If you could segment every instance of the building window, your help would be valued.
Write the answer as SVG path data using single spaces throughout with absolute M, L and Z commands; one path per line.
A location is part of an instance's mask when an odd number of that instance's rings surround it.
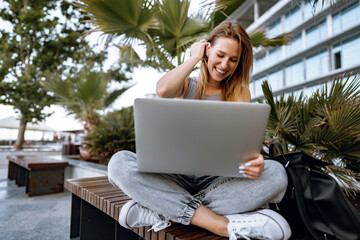
M 296 7 L 295 8 L 290 11 L 290 12 L 285 15 L 285 31 L 289 31 L 293 29 L 297 26 L 302 23 L 301 7 Z
M 297 53 L 301 52 L 303 48 L 302 45 L 302 38 L 300 34 L 299 36 L 295 37 L 292 42 L 288 45 L 286 45 L 286 57 L 289 57 L 295 55 Z
M 269 64 L 268 64 L 269 66 L 272 65 L 276 64 L 280 62 L 282 57 L 281 52 L 281 48 L 274 48 L 276 49 L 272 49 L 269 53 Z
M 311 0 L 310 2 L 307 0 L 304 7 L 304 20 L 307 20 L 311 18 L 315 15 L 316 15 L 322 11 L 323 9 L 322 1 L 318 1 L 315 8 L 314 7 L 314 0 Z
M 264 55 L 257 57 L 256 58 L 254 62 L 254 73 L 257 73 L 263 70 L 264 68 L 265 70 L 266 64 L 266 56 Z
M 360 13 L 360 7 L 359 3 L 357 3 L 335 15 L 333 15 L 333 21 L 332 19 L 333 27 L 333 33 L 334 35 L 346 30 L 350 28 L 360 24 L 360 16 L 359 11 Z
M 286 92 L 284 95 L 285 98 L 287 98 L 291 96 L 294 96 L 295 100 L 296 98 L 297 100 L 303 91 L 303 89 L 298 89 L 300 90 L 296 90 L 291 92 Z
M 281 26 L 280 21 L 280 19 L 275 22 L 275 23 L 270 26 L 268 30 L 267 35 L 268 38 L 272 38 L 276 37 L 281 34 L 282 34 Z
M 360 17 L 359 13 L 360 11 L 360 7 L 358 3 L 357 4 L 352 6 L 348 9 L 341 13 L 341 24 L 342 30 L 345 30 L 350 28 L 360 23 Z
M 341 52 L 338 52 L 334 53 L 334 69 L 338 69 L 341 68 Z
M 253 86 L 253 91 L 252 95 L 253 99 L 254 97 L 258 97 L 263 96 L 262 86 L 261 86 L 263 82 L 264 81 L 268 78 L 265 77 L 263 77 L 261 78 L 256 80 L 252 82 Z
M 327 38 L 326 23 L 324 22 L 326 21 L 322 22 L 318 25 L 306 31 L 306 47 L 308 48 L 315 45 L 320 42 Z
M 333 16 L 332 17 L 332 27 L 333 35 L 336 35 L 342 31 L 341 22 L 341 14 L 340 13 Z
M 342 68 L 346 68 L 358 65 L 360 65 L 359 52 L 360 54 L 360 34 L 356 37 L 348 40 L 334 46 L 333 50 L 334 56 L 334 69 Z
M 306 58 L 306 79 L 308 80 L 316 78 L 325 74 L 329 72 L 329 55 L 327 51 L 324 51 L 320 53 Z
M 285 84 L 288 88 L 288 86 L 293 86 L 301 83 L 304 82 L 304 70 L 302 61 L 296 63 L 286 67 L 285 72 Z
M 251 99 L 252 98 L 255 96 L 254 89 L 255 82 L 253 81 L 252 80 L 249 84 L 249 90 L 251 95 Z
M 269 86 L 270 84 L 272 90 L 275 91 L 277 91 L 283 88 L 283 71 L 281 70 L 274 72 L 270 74 L 269 74 L 268 78 Z
M 309 86 L 311 87 L 306 87 L 303 91 L 304 96 L 307 97 L 311 97 L 313 94 L 324 86 L 324 84 L 318 84 L 320 85 Z

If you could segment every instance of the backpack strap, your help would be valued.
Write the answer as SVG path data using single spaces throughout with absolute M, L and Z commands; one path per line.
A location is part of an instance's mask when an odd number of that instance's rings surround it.
M 286 157 L 284 155 L 283 149 L 280 143 L 278 142 L 273 142 L 269 147 L 269 158 L 272 159 L 275 157 L 274 152 L 274 148 L 276 148 L 282 157 L 283 158 L 277 158 L 277 162 L 278 160 L 285 168 L 289 165 L 290 161 L 286 159 Z

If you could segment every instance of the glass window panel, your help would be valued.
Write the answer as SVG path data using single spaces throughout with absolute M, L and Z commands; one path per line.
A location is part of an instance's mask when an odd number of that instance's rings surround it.
M 334 44 L 333 51 L 335 53 L 341 51 L 342 45 L 340 44 L 336 44 L 335 46 Z
M 264 81 L 268 78 L 264 77 L 259 79 L 258 78 L 255 82 L 254 80 L 254 92 L 253 97 L 256 97 L 263 96 L 263 93 L 261 85 L 262 85 L 263 81 Z
M 282 33 L 281 28 L 280 20 L 279 20 L 274 23 L 274 24 L 270 26 L 267 34 L 268 38 L 273 38 L 281 34 Z
M 316 86 L 307 87 L 303 90 L 304 96 L 305 96 L 309 97 L 313 95 L 313 93 L 317 91 L 322 85 L 314 85 Z
M 271 87 L 273 91 L 275 91 L 279 90 L 283 88 L 283 74 L 282 70 L 281 70 L 274 72 L 270 74 L 269 73 L 268 80 L 269 84 Z
M 360 62 L 359 54 L 360 52 L 360 37 L 357 38 L 345 43 L 342 45 L 341 56 L 341 66 L 346 68 L 349 67 L 356 65 L 358 65 Z
M 306 32 L 306 46 L 309 47 L 315 44 L 319 41 L 318 38 L 319 32 L 318 34 L 318 30 L 315 26 L 315 28 L 311 29 L 310 30 Z
M 360 8 L 359 4 L 356 4 L 356 5 L 345 11 L 341 14 L 342 31 L 350 28 L 354 26 L 359 24 L 360 20 L 360 16 L 359 11 L 360 13 Z
M 360 24 L 360 13 L 359 15 L 360 9 L 360 4 L 358 3 L 357 3 L 352 6 L 343 10 L 339 13 L 335 15 L 332 17 L 333 27 L 333 33 L 334 35 L 339 33 L 345 30 Z
M 255 86 L 255 82 L 253 81 L 249 83 L 249 90 L 252 98 L 255 96 L 254 87 Z
M 297 98 L 300 96 L 303 91 L 302 88 L 301 90 L 297 90 L 292 92 L 293 95 Z
M 255 61 L 254 72 L 258 73 L 259 72 L 263 70 L 266 66 L 266 56 L 264 56 L 257 58 Z
M 313 6 L 314 0 L 311 0 L 310 3 L 307 0 L 304 8 L 304 20 L 306 20 L 313 17 L 315 15 L 316 15 L 321 12 L 323 8 L 322 5 L 322 1 L 318 1 L 318 3 L 314 9 Z
M 360 51 L 360 35 L 355 38 L 347 41 L 343 43 L 338 44 L 333 47 L 334 69 L 351 67 L 360 64 L 360 60 L 358 56 Z
M 336 14 L 338 15 L 334 15 L 332 18 L 332 23 L 333 35 L 335 35 L 339 33 L 340 31 L 341 33 L 341 23 L 340 18 L 341 20 L 340 14 Z
M 321 53 L 310 57 L 306 59 L 306 65 L 305 63 L 306 69 L 306 78 L 307 80 L 315 78 L 325 74 L 329 71 L 328 62 L 329 61 L 328 52 L 325 51 Z
M 303 91 L 302 89 L 298 90 L 297 90 L 290 92 L 285 93 L 284 95 L 286 98 L 292 95 L 296 98 L 294 99 L 297 99 Z
M 334 69 L 338 69 L 341 68 L 341 52 L 338 52 L 334 54 L 334 64 L 335 62 L 334 66 Z
M 278 63 L 280 60 L 281 62 L 281 48 L 277 48 L 270 51 L 269 56 L 269 65 L 272 65 Z
M 327 36 L 326 26 L 325 22 L 323 22 L 313 28 L 310 29 L 306 31 L 306 46 L 307 48 L 312 46 L 320 42 L 326 38 Z
M 320 54 L 319 55 L 321 63 L 320 62 L 320 67 L 322 71 L 322 74 L 325 74 L 329 72 L 330 71 L 329 67 L 330 63 L 330 60 L 329 53 L 326 51 Z
M 287 14 L 286 13 L 285 20 L 285 31 L 289 31 L 293 29 L 297 26 L 302 23 L 302 20 L 301 11 L 300 7 L 296 7 Z
M 303 82 L 304 82 L 304 75 L 303 64 L 300 60 L 300 62 L 294 64 L 287 67 L 286 66 L 285 73 L 285 82 L 286 86 L 291 86 L 299 84 Z
M 327 38 L 327 31 L 326 22 L 324 22 L 319 25 L 319 29 L 320 41 L 321 41 Z
M 286 46 L 286 56 L 289 57 L 293 55 L 294 55 L 302 50 L 302 40 L 301 36 L 298 36 L 294 38 L 294 39 L 290 44 Z

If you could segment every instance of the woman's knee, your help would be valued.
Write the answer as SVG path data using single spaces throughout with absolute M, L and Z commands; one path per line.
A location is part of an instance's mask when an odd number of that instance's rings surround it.
M 285 169 L 282 164 L 276 161 L 271 160 L 267 160 L 266 162 L 265 160 L 265 167 L 268 174 L 267 174 L 270 179 L 272 184 L 271 184 L 275 191 L 279 193 L 281 192 L 285 192 L 287 187 L 288 182 L 288 178 Z
M 136 165 L 136 157 L 135 153 L 128 151 L 119 151 L 112 156 L 108 164 L 108 178 L 111 183 L 114 183 L 114 178 L 118 179 L 120 177 L 125 176 L 130 173 L 131 168 L 132 168 L 135 162 Z

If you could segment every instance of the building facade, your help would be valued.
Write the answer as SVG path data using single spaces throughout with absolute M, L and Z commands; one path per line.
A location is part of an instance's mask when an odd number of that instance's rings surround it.
M 263 97 L 261 85 L 264 80 L 268 81 L 275 95 L 292 93 L 296 96 L 302 92 L 307 95 L 326 84 L 330 84 L 334 78 L 345 73 L 346 77 L 360 72 L 360 0 L 337 1 L 337 4 L 330 4 L 330 0 L 325 0 L 323 6 L 321 0 L 314 10 L 312 3 L 306 0 L 248 0 L 230 16 L 230 20 L 236 21 L 246 28 L 247 32 L 252 32 L 258 29 L 264 29 L 270 38 L 289 32 L 292 40 L 289 45 L 276 48 L 254 48 L 254 60 L 252 76 L 250 82 L 250 89 L 253 101 Z

